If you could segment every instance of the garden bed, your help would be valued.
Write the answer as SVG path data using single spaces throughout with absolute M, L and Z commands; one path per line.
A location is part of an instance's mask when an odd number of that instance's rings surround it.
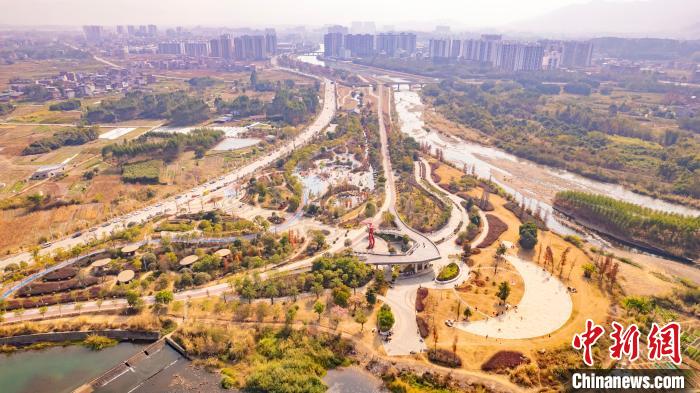
M 24 287 L 18 291 L 18 296 L 23 297 L 35 296 L 68 291 L 75 289 L 83 289 L 95 284 L 98 282 L 98 278 L 94 277 L 87 277 L 81 280 L 75 279 L 52 282 L 41 282 L 32 284 Z
M 484 239 L 477 247 L 480 248 L 487 248 L 497 240 L 503 233 L 507 231 L 508 225 L 496 216 L 491 214 L 486 214 L 488 225 L 488 232 Z
M 482 370 L 487 371 L 498 371 L 517 367 L 522 364 L 526 364 L 530 362 L 528 358 L 520 352 L 514 351 L 500 351 L 495 354 L 481 366 Z
M 431 362 L 445 367 L 456 368 L 461 367 L 462 363 L 461 358 L 454 353 L 448 350 L 444 349 L 432 349 L 428 351 L 428 357 Z
M 448 282 L 459 276 L 460 270 L 459 266 L 454 262 L 452 262 L 442 268 L 437 276 L 436 281 L 441 282 Z
M 424 301 L 427 297 L 429 292 L 427 288 L 422 287 L 417 289 L 417 295 L 415 305 L 416 311 L 419 312 L 423 311 L 425 309 L 425 305 Z

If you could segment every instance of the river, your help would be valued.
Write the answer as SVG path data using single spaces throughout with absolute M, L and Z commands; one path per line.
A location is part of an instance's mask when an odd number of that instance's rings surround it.
M 422 143 L 428 143 L 434 148 L 441 148 L 447 160 L 459 167 L 474 168 L 475 173 L 482 178 L 491 178 L 519 200 L 525 200 L 526 205 L 533 207 L 539 205 L 542 210 L 548 212 L 548 226 L 558 233 L 571 234 L 571 230 L 556 219 L 552 211 L 551 203 L 556 192 L 563 190 L 578 190 L 607 195 L 617 199 L 645 206 L 651 206 L 658 210 L 689 215 L 700 215 L 700 210 L 695 209 L 635 193 L 619 185 L 592 180 L 564 170 L 555 169 L 524 160 L 498 149 L 470 142 L 433 131 L 427 131 L 422 116 L 425 109 L 417 92 L 404 90 L 394 92 L 396 107 L 401 127 L 401 131 Z

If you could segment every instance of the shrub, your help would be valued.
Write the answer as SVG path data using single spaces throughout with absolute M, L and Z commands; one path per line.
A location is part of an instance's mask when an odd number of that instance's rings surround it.
M 481 366 L 482 370 L 487 371 L 500 371 L 517 367 L 522 364 L 526 364 L 530 362 L 530 360 L 520 352 L 514 351 L 500 351 L 495 354 Z
M 582 248 L 583 247 L 583 243 L 582 239 L 578 236 L 574 235 L 564 235 L 564 240 L 572 244 L 578 248 Z
M 96 335 L 90 335 L 83 341 L 83 345 L 91 349 L 96 351 L 101 350 L 105 348 L 114 346 L 117 344 L 117 340 L 112 339 L 107 337 Z
M 455 262 L 452 262 L 442 268 L 438 275 L 437 280 L 440 281 L 448 281 L 458 276 L 460 270 L 459 267 Z
M 223 389 L 232 389 L 237 387 L 236 381 L 232 378 L 230 376 L 224 375 L 221 380 L 220 384 Z
M 428 351 L 428 357 L 430 361 L 439 365 L 452 368 L 457 368 L 461 367 L 462 363 L 461 358 L 451 351 L 445 349 L 441 349 L 432 349 Z

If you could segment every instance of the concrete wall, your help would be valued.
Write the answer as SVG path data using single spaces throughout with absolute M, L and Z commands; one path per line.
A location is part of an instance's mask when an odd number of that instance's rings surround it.
M 93 331 L 80 331 L 58 332 L 41 333 L 0 338 L 0 345 L 24 346 L 42 342 L 53 342 L 76 341 L 83 340 L 90 335 L 96 335 L 103 336 L 120 341 L 157 341 L 160 337 L 160 332 L 156 331 L 139 331 L 117 330 L 95 330 Z

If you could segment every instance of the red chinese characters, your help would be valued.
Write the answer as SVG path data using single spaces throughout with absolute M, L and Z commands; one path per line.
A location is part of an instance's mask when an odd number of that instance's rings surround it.
M 682 360 L 680 343 L 681 331 L 680 325 L 675 322 L 671 322 L 661 327 L 656 323 L 652 323 L 647 339 L 648 360 L 653 361 L 669 360 L 676 364 L 680 364 Z M 626 355 L 632 363 L 640 357 L 640 331 L 637 325 L 633 324 L 626 328 L 618 322 L 612 322 L 613 331 L 609 334 L 613 342 L 608 349 L 611 360 L 621 360 Z M 572 342 L 573 349 L 583 350 L 583 361 L 588 367 L 593 366 L 592 348 L 604 333 L 606 329 L 587 319 L 585 331 L 574 336 Z
M 592 351 L 592 347 L 598 340 L 605 330 L 602 326 L 594 324 L 592 320 L 586 320 L 586 331 L 573 337 L 572 344 L 573 348 L 578 350 L 583 349 L 583 359 L 585 364 L 589 366 L 593 366 Z
M 612 326 L 614 330 L 609 336 L 613 339 L 613 343 L 609 349 L 611 359 L 621 360 L 623 355 L 627 355 L 630 361 L 635 361 L 639 356 L 639 342 L 640 332 L 637 326 L 633 324 L 626 329 L 619 322 L 612 322 Z
M 681 356 L 680 339 L 681 333 L 679 324 L 675 322 L 671 322 L 660 328 L 656 323 L 653 322 L 648 336 L 648 356 L 649 360 L 661 360 L 667 358 L 676 364 L 680 364 L 682 359 Z

